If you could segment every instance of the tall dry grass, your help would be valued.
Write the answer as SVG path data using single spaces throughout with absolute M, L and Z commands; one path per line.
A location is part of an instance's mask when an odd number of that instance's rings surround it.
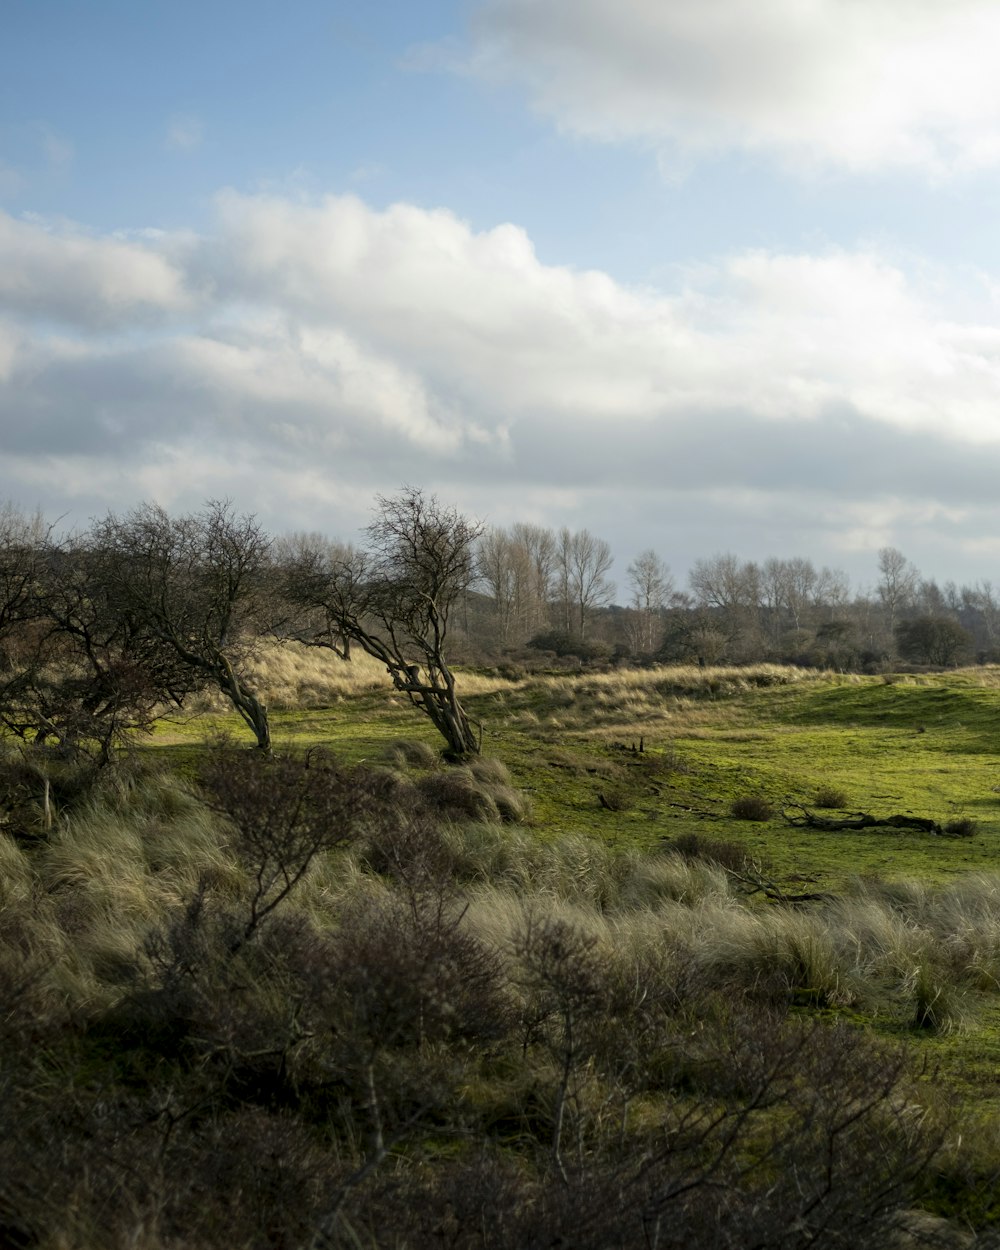
M 858 1006 L 940 1029 L 960 1024 L 979 996 L 1000 992 L 1000 877 L 980 873 L 943 886 L 861 880 L 847 895 L 799 909 L 770 905 L 743 895 L 738 871 L 710 859 L 618 849 L 581 834 L 543 842 L 531 827 L 471 818 L 463 807 L 458 820 L 439 819 L 435 830 L 450 894 L 466 910 L 469 927 L 499 950 L 510 952 L 529 916 L 559 919 L 594 937 L 604 949 L 620 948 L 649 959 L 664 958 L 707 987 L 775 1000 Z M 27 842 L 0 835 L 0 915 L 19 927 L 29 948 L 44 955 L 50 981 L 68 999 L 82 1002 L 112 999 L 135 970 L 145 936 L 181 908 L 207 880 L 216 898 L 237 902 L 248 886 L 247 868 L 234 860 L 226 828 L 195 792 L 167 776 L 145 776 L 119 788 L 105 787 L 61 814 L 47 835 Z M 317 928 L 335 927 L 343 907 L 362 898 L 387 900 L 398 887 L 390 872 L 374 869 L 362 841 L 350 848 L 318 857 L 287 906 Z M 486 795 L 505 793 L 510 777 L 497 762 L 484 761 L 456 776 L 459 785 Z M 425 804 L 419 777 L 393 783 L 404 807 Z M 455 795 L 434 792 L 434 803 L 447 805 Z

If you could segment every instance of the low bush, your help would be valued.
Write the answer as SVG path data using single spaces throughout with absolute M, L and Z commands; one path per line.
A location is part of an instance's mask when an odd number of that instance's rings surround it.
M 822 787 L 816 791 L 813 800 L 813 806 L 823 809 L 845 809 L 848 803 L 848 797 L 844 791 L 833 787 Z
M 697 860 L 717 864 L 722 867 L 738 873 L 744 871 L 751 864 L 751 857 L 747 849 L 738 843 L 723 839 L 717 839 L 694 833 L 682 835 L 665 844 L 665 849 L 675 852 L 688 860 Z
M 767 821 L 774 815 L 774 809 L 769 800 L 759 795 L 745 795 L 735 798 L 730 807 L 730 813 L 735 819 L 747 821 Z

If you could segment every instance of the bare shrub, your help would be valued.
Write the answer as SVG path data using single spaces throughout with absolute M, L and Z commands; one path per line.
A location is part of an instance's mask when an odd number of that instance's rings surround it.
M 456 854 L 436 824 L 421 815 L 400 811 L 396 819 L 387 819 L 366 836 L 361 861 L 370 871 L 393 878 L 412 889 L 419 889 L 431 886 L 443 888 L 456 872 Z
M 953 818 L 944 824 L 943 831 L 946 836 L 954 838 L 967 838 L 976 836 L 979 831 L 979 824 L 975 819 L 967 817 Z
M 247 940 L 302 879 L 316 855 L 355 838 L 365 823 L 384 808 L 386 781 L 375 773 L 343 767 L 327 752 L 315 747 L 303 757 L 281 754 L 262 756 L 223 747 L 212 753 L 201 775 L 217 809 L 230 820 L 233 831 L 232 847 L 251 872 L 252 884 L 242 941 Z
M 315 969 L 322 981 L 317 990 L 327 1004 L 328 1018 L 342 1044 L 356 1049 L 355 1058 L 369 1055 L 372 1049 L 393 1049 L 456 1037 L 487 1039 L 502 1035 L 508 1026 L 509 1006 L 505 990 L 503 959 L 463 925 L 463 912 L 434 891 L 402 900 L 366 901 L 345 913 L 334 947 L 333 962 Z
M 774 811 L 773 805 L 762 795 L 742 795 L 733 800 L 730 807 L 730 814 L 736 819 L 748 821 L 766 821 L 772 818 Z

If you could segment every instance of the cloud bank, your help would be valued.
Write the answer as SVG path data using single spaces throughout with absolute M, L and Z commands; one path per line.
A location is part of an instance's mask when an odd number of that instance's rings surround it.
M 312 201 L 220 194 L 211 234 L 111 236 L 0 215 L 0 496 L 88 514 L 154 497 L 173 507 L 227 494 L 277 528 L 332 528 L 350 537 L 376 492 L 419 483 L 500 524 L 518 517 L 590 526 L 626 551 L 656 544 L 677 563 L 728 546 L 748 554 L 806 554 L 826 561 L 911 534 L 929 536 L 945 559 L 1000 550 L 986 539 L 1000 461 L 1000 327 L 985 278 L 953 301 L 928 279 L 868 249 L 815 255 L 748 252 L 677 273 L 668 289 L 628 289 L 603 273 L 546 265 L 523 230 L 507 223 L 479 233 L 451 213 L 398 204 L 379 212 L 352 195 Z
M 766 153 L 800 166 L 832 166 L 859 172 L 906 166 L 938 178 L 1000 163 L 1000 79 L 995 71 L 995 50 L 1000 39 L 1000 8 L 989 0 L 699 0 L 486 0 L 474 14 L 470 48 L 460 59 L 465 70 L 484 77 L 523 83 L 538 109 L 568 131 L 601 140 L 640 140 L 697 153 L 735 149 Z

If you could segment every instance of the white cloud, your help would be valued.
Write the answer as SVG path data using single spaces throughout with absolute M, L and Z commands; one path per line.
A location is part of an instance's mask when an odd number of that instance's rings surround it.
M 642 499 L 661 524 L 693 525 L 692 517 L 752 516 L 758 530 L 791 535 L 768 554 L 782 554 L 813 530 L 837 550 L 891 532 L 891 520 L 969 534 L 992 506 L 1000 460 L 1000 326 L 989 282 L 964 292 L 961 316 L 933 286 L 873 250 L 802 255 L 748 252 L 679 273 L 669 290 L 628 289 L 601 272 L 545 265 L 523 230 L 507 223 L 479 233 L 451 213 L 399 204 L 379 213 L 351 195 L 314 202 L 225 194 L 211 238 L 135 234 L 123 240 L 0 217 L 0 499 L 16 480 L 76 491 L 91 509 L 130 503 L 153 491 L 166 502 L 226 493 L 277 516 L 279 525 L 327 523 L 309 512 L 409 481 L 424 484 L 499 520 L 547 498 L 554 523 L 623 524 L 629 506 Z M 704 542 L 696 554 L 735 542 Z
M 936 176 L 1000 163 L 1000 78 L 995 71 L 995 50 L 1000 40 L 1000 6 L 990 0 L 680 0 L 485 0 L 474 17 L 465 70 L 491 78 L 525 83 L 537 108 L 567 130 L 602 140 L 637 139 L 690 151 L 741 149 L 771 153 L 799 165 L 829 164 L 854 170 L 878 170 L 887 165 L 915 167 Z
M 193 297 L 185 289 L 183 276 L 167 257 L 144 243 L 96 237 L 69 226 L 49 227 L 37 221 L 20 220 L 0 212 L 0 308 L 6 307 L 24 315 L 36 315 L 82 326 L 105 327 L 160 313 L 175 313 L 189 308 Z

